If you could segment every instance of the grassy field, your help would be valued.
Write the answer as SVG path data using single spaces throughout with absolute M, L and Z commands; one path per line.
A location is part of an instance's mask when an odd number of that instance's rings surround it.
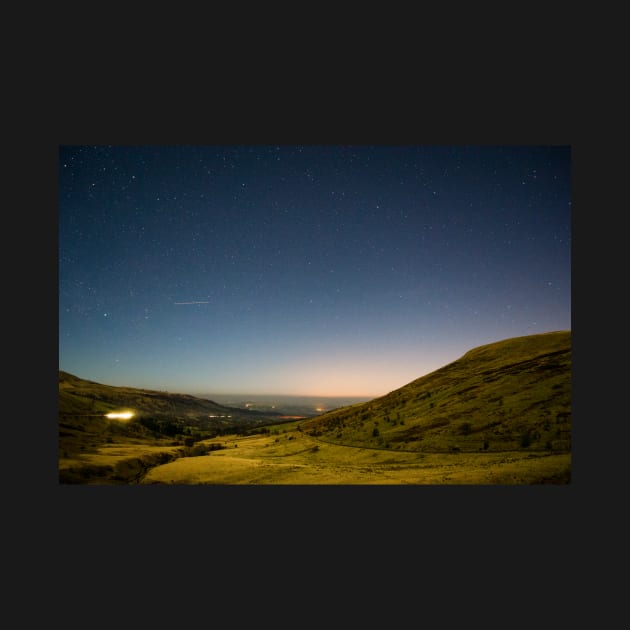
M 285 485 L 426 484 L 517 484 L 566 483 L 570 481 L 571 456 L 567 453 L 513 451 L 484 453 L 423 453 L 345 446 L 324 442 L 297 430 L 290 430 L 276 435 L 242 437 L 232 436 L 210 441 L 220 443 L 223 448 L 198 457 L 186 457 L 152 468 L 141 481 L 146 484 L 281 484 Z
M 177 457 L 183 452 L 178 446 L 162 446 L 128 442 L 122 443 L 101 445 L 92 452 L 77 454 L 61 458 L 59 462 L 59 479 L 61 483 L 80 484 L 84 483 L 97 484 L 114 484 L 133 483 L 139 480 L 151 467 L 162 464 Z

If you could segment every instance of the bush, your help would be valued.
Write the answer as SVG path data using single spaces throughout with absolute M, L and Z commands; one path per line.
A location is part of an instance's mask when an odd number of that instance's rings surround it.
M 375 426 L 372 433 L 372 437 L 378 437 L 380 434 L 379 429 L 376 427 Z

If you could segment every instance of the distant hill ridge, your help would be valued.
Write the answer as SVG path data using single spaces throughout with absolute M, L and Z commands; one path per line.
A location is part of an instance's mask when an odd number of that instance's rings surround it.
M 568 452 L 571 447 L 571 331 L 557 331 L 513 338 L 484 345 L 470 350 L 457 360 L 386 395 L 367 402 L 336 410 L 303 422 L 300 429 L 325 441 L 352 446 L 431 452 L 497 451 L 523 449 Z
M 221 405 L 213 401 L 186 394 L 170 393 L 161 391 L 127 387 L 106 385 L 83 379 L 64 371 L 59 370 L 59 390 L 58 407 L 59 413 L 72 415 L 83 414 L 101 414 L 128 409 L 138 414 L 165 415 L 176 417 L 193 417 L 213 415 L 230 415 L 234 417 L 242 416 L 250 419 L 258 414 L 254 411 L 247 411 Z

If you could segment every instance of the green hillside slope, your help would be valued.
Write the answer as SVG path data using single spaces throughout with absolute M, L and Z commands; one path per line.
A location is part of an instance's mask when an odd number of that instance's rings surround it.
M 63 452 L 73 452 L 80 446 L 92 448 L 100 441 L 115 435 L 151 440 L 155 438 L 191 436 L 198 439 L 222 431 L 243 429 L 273 422 L 277 418 L 270 414 L 227 407 L 212 401 L 188 395 L 126 387 L 110 386 L 83 379 L 63 371 L 59 371 L 58 418 L 60 433 L 60 445 Z M 105 417 L 108 412 L 132 411 L 133 415 L 131 421 L 112 420 Z
M 457 452 L 502 451 L 524 449 L 535 451 L 571 452 L 571 331 L 559 331 L 508 339 L 472 349 L 457 360 L 386 395 L 368 402 L 336 410 L 301 423 L 301 430 L 331 443 L 419 452 Z
M 60 480 L 64 483 L 109 483 L 132 479 L 147 467 L 195 451 L 193 445 L 201 440 L 227 431 L 236 432 L 253 430 L 278 419 L 274 415 L 222 406 L 213 401 L 188 395 L 125 387 L 110 386 L 83 379 L 63 371 L 59 371 L 58 416 Z M 134 415 L 129 419 L 109 419 L 105 414 L 130 410 Z

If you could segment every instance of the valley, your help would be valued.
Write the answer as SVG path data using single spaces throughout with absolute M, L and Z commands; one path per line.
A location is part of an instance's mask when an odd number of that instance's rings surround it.
M 459 359 L 384 396 L 294 419 L 274 410 L 240 409 L 189 396 L 100 385 L 60 372 L 59 447 L 59 483 L 102 484 L 326 485 L 459 484 L 466 485 L 565 484 L 571 481 L 571 331 L 560 331 L 504 340 L 470 350 Z M 105 413 L 133 409 L 136 415 L 126 420 L 105 418 Z

